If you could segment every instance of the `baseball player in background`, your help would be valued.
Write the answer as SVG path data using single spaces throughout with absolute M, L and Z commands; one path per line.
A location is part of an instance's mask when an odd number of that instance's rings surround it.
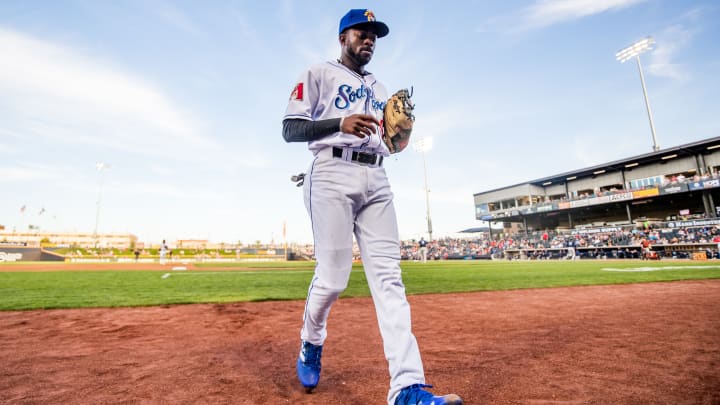
M 424 237 L 421 237 L 420 241 L 418 242 L 420 259 L 422 263 L 426 263 L 427 261 L 427 241 L 424 240 Z
M 299 381 L 309 392 L 317 386 L 320 378 L 322 349 L 327 336 L 327 319 L 331 306 L 347 286 L 352 266 L 353 233 L 357 241 L 375 308 L 390 374 L 389 404 L 463 404 L 458 395 L 435 396 L 426 390 L 424 372 L 418 345 L 411 329 L 411 314 L 401 277 L 399 236 L 392 192 L 383 166 L 384 160 L 390 153 L 381 138 L 383 111 L 388 95 L 384 86 L 365 68 L 374 54 L 377 39 L 390 33 L 387 25 L 376 20 L 372 10 L 352 9 L 340 19 L 339 29 L 340 59 L 314 65 L 302 73 L 292 92 L 283 121 L 283 137 L 288 142 L 307 142 L 313 158 L 304 180 L 304 201 L 311 220 L 317 264 L 308 291 L 301 331 L 301 347 L 296 366 Z
M 159 254 L 160 258 L 159 261 L 162 265 L 166 264 L 166 257 L 168 249 L 167 245 L 165 240 L 162 240 L 162 243 L 159 250 Z

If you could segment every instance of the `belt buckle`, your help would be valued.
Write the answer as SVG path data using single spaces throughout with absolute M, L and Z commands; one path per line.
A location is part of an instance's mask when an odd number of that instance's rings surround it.
M 371 165 L 375 164 L 376 160 L 376 156 L 377 155 L 368 153 L 358 152 L 356 161 L 360 163 Z

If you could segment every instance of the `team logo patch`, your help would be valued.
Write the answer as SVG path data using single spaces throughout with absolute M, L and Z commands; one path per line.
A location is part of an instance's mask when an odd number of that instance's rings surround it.
M 367 21 L 370 22 L 377 21 L 373 12 L 369 10 L 366 10 L 364 14 L 367 18 Z
M 298 83 L 293 90 L 290 96 L 290 99 L 293 100 L 302 101 L 303 99 L 303 83 Z

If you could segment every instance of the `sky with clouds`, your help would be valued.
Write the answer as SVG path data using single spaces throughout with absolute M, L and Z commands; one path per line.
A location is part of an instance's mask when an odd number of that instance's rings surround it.
M 652 141 L 636 62 L 617 63 L 614 53 L 640 39 L 652 35 L 657 45 L 641 57 L 660 148 L 665 148 L 720 135 L 720 51 L 720 4 L 716 1 L 634 0 L 388 1 L 286 1 L 74 0 L 43 1 L 3 0 L 0 9 L 0 226 L 21 231 L 34 224 L 44 231 L 134 233 L 141 241 L 156 243 L 163 239 L 207 239 L 217 242 L 281 242 L 285 223 L 288 242 L 312 242 L 310 223 L 302 201 L 302 193 L 288 178 L 306 169 L 312 158 L 304 143 L 284 143 L 281 122 L 289 96 L 301 71 L 311 63 L 338 58 L 337 24 L 349 8 L 369 8 L 390 27 L 390 35 L 379 40 L 373 61 L 367 67 L 391 90 L 413 86 L 417 120 L 412 139 L 432 137 L 433 148 L 425 154 L 434 236 L 447 236 L 476 225 L 472 194 L 652 151 Z M 392 182 L 402 239 L 427 237 L 423 154 L 411 148 L 387 160 L 386 169 Z

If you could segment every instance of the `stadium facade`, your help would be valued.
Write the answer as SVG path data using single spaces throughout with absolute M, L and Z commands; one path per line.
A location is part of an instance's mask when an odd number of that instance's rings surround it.
M 568 230 L 607 226 L 636 225 L 657 222 L 680 226 L 695 222 L 699 224 L 720 224 L 720 207 L 716 206 L 716 202 L 720 203 L 720 136 L 632 157 L 474 194 L 476 219 L 492 223 L 501 222 L 518 225 L 526 231 L 549 229 Z
M 12 232 L 0 231 L 0 244 L 16 244 L 34 247 L 38 247 L 44 244 L 59 247 L 74 247 L 89 248 L 98 247 L 105 248 L 128 249 L 135 246 L 142 247 L 142 243 L 138 243 L 137 236 L 130 234 L 103 234 L 75 233 L 49 232 Z

